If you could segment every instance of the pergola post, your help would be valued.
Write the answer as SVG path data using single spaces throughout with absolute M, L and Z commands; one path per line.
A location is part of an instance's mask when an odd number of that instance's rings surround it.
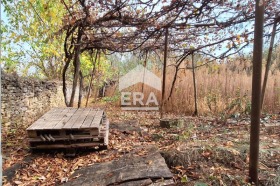
M 165 38 L 164 53 L 164 57 L 163 72 L 162 90 L 161 102 L 160 115 L 162 119 L 163 116 L 163 108 L 165 100 L 164 97 L 165 99 L 165 95 L 166 79 L 166 74 L 167 58 L 168 42 L 168 27 L 164 28 L 166 29 L 165 34 Z
M 253 67 L 252 90 L 252 102 L 251 117 L 250 140 L 250 153 L 249 172 L 250 182 L 252 182 L 256 185 L 258 185 L 258 175 L 259 153 L 259 145 L 260 127 L 261 105 L 261 92 L 262 72 L 262 68 L 263 46 L 263 34 L 264 12 L 264 6 L 265 0 L 256 0 L 255 13 L 255 25 L 254 38 L 253 61 Z

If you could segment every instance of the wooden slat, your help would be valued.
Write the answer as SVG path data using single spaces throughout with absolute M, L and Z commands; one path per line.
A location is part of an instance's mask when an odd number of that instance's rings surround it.
M 103 139 L 98 137 L 89 136 L 77 135 L 78 136 L 74 136 L 74 140 L 85 139 L 91 139 L 96 142 L 103 142 Z M 69 137 L 57 137 L 53 136 L 53 137 L 57 143 L 57 141 L 63 141 L 67 140 L 68 141 L 72 139 L 68 136 Z M 34 138 L 28 138 L 29 142 L 42 142 L 42 139 L 38 137 Z
M 81 143 L 67 144 L 69 145 L 63 144 L 43 144 L 37 145 L 35 143 L 33 148 L 31 145 L 31 148 L 40 149 L 47 149 L 64 148 L 71 148 L 88 147 L 95 147 L 101 145 L 101 143 L 99 142 L 93 142 L 89 143 Z
M 54 129 L 52 128 L 63 119 L 64 115 L 68 113 L 71 109 L 72 108 L 64 108 L 64 109 L 60 111 L 62 112 L 58 112 L 53 114 L 49 116 L 49 118 L 42 127 L 40 128 L 45 130 L 48 129 Z
M 90 109 L 84 109 L 83 111 L 75 122 L 71 128 L 74 129 L 78 129 L 80 128 L 87 117 L 90 111 Z
M 86 118 L 80 128 L 82 129 L 89 128 L 90 128 L 92 122 L 94 118 L 96 113 L 97 113 L 97 110 L 95 109 L 90 109 L 90 110 Z
M 71 108 L 63 117 L 63 119 L 58 122 L 54 127 L 53 125 L 53 129 L 59 129 L 63 128 L 63 127 L 72 117 L 78 109 L 76 108 Z
M 90 126 L 90 128 L 99 128 L 102 118 L 104 111 L 102 110 L 98 110 L 97 113 L 96 113 L 94 118 Z
M 27 130 L 50 130 L 55 129 L 53 130 L 74 129 L 92 129 L 99 131 L 100 126 L 104 112 L 103 110 L 98 110 L 90 108 L 84 108 L 80 109 L 74 108 L 55 108 L 51 110 L 50 110 L 30 126 Z
M 65 111 L 64 111 L 60 113 L 61 115 L 60 117 L 60 121 L 56 123 L 56 124 L 51 127 L 51 129 L 60 129 L 62 125 L 63 126 L 65 123 L 65 121 L 68 121 L 75 112 L 76 112 L 77 108 L 68 107 L 67 109 L 69 110 Z
M 83 112 L 84 110 L 84 108 L 79 108 L 81 109 L 77 109 L 77 110 L 67 122 L 62 128 L 63 129 L 71 129 L 72 127 Z
M 28 126 L 27 130 L 33 130 L 40 129 L 49 119 L 50 121 L 52 117 L 49 117 L 55 113 L 59 113 L 63 110 L 60 108 L 54 108 L 52 109 L 45 114 L 36 121 L 29 127 Z
M 54 113 L 54 109 L 49 110 L 46 114 L 45 114 L 37 120 L 30 126 L 26 129 L 29 130 L 34 130 L 35 129 L 37 125 L 41 125 L 39 124 L 45 121 L 45 120 L 44 116 L 52 113 L 53 111 Z
M 104 128 L 102 132 L 104 133 L 104 145 L 106 145 L 106 147 L 109 143 L 109 121 L 107 118 L 106 121 Z

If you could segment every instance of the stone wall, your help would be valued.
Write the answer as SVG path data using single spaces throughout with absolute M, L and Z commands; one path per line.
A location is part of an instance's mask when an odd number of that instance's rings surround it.
M 1 110 L 2 118 L 2 125 L 9 127 L 16 127 L 20 125 L 25 125 L 30 124 L 36 120 L 40 117 L 51 108 L 56 107 L 65 107 L 64 100 L 61 82 L 52 82 L 39 80 L 31 78 L 24 78 L 20 77 L 15 74 L 6 74 L 2 72 L 2 98 L 1 96 L 2 106 Z

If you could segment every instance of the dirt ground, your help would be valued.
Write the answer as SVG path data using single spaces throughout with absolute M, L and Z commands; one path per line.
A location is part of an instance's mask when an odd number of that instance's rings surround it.
M 173 174 L 173 179 L 177 185 L 194 185 L 198 186 L 211 185 L 251 185 L 248 183 L 249 147 L 249 136 L 250 122 L 247 117 L 235 119 L 231 119 L 226 122 L 219 121 L 219 118 L 211 117 L 190 117 L 170 114 L 166 114 L 165 117 L 172 118 L 179 118 L 184 120 L 184 125 L 180 127 L 162 128 L 159 125 L 159 113 L 155 112 L 141 112 L 133 111 L 125 112 L 112 104 L 108 103 L 93 104 L 92 107 L 100 107 L 105 109 L 111 124 L 108 149 L 101 151 L 78 151 L 76 158 L 68 158 L 60 151 L 38 153 L 32 154 L 29 150 L 28 143 L 25 130 L 27 126 L 21 126 L 9 129 L 4 128 L 2 136 L 3 142 L 3 155 L 4 185 L 58 185 L 69 181 L 69 177 L 78 169 L 96 163 L 105 162 L 117 159 L 130 152 L 136 146 L 156 145 L 160 150 L 162 155 Z M 259 176 L 261 185 L 280 185 L 280 114 L 264 116 L 261 133 Z

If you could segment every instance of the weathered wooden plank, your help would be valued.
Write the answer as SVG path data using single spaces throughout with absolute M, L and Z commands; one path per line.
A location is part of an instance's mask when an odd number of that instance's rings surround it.
M 106 119 L 106 126 L 105 131 L 104 144 L 105 145 L 107 146 L 109 143 L 109 121 L 110 120 Z
M 68 122 L 78 109 L 76 108 L 70 108 L 70 110 L 65 114 L 64 114 L 62 119 L 54 126 L 53 127 L 52 129 L 56 130 L 59 129 L 63 128 L 64 125 Z
M 53 114 L 49 114 L 45 117 L 46 123 L 41 127 L 44 128 L 52 128 L 47 126 L 50 125 L 50 127 L 52 123 L 58 121 L 56 120 L 60 120 L 62 115 L 64 114 L 62 113 L 68 112 L 69 108 L 58 108 L 60 109 L 56 109 L 55 112 L 51 113 Z
M 72 129 L 79 129 L 80 128 L 87 117 L 90 111 L 90 109 L 84 109 L 83 111 L 75 122 L 72 127 Z
M 65 148 L 73 148 L 90 147 L 96 147 L 102 144 L 99 143 L 101 142 L 92 142 L 90 143 L 79 143 L 67 144 L 69 145 L 65 144 L 38 144 L 40 145 L 33 144 L 35 145 L 30 148 L 41 149 L 48 149 Z
M 54 129 L 52 128 L 63 119 L 65 114 L 66 114 L 72 109 L 70 108 L 64 108 L 64 109 L 57 113 L 50 115 L 48 121 L 46 122 L 45 123 L 43 126 L 40 126 L 42 130 L 43 129 Z
M 63 129 L 71 129 L 72 127 L 83 112 L 84 110 L 84 108 L 79 108 L 65 124 L 62 128 Z
M 106 135 L 106 131 L 110 130 L 109 129 L 109 120 L 106 118 L 105 117 L 102 121 L 102 123 L 99 128 L 99 135 L 104 137 Z
M 40 129 L 40 126 L 43 126 L 45 123 L 46 122 L 50 119 L 52 118 L 50 116 L 54 114 L 54 113 L 58 113 L 62 111 L 62 109 L 60 108 L 54 108 L 50 110 L 41 117 L 36 121 L 29 127 L 28 126 L 27 130 L 33 130 Z
M 90 128 L 99 128 L 102 118 L 104 111 L 105 110 L 97 110 L 97 111 L 93 120 L 90 126 Z
M 95 142 L 99 142 L 103 143 L 104 141 L 104 139 L 101 139 L 96 136 L 97 137 L 89 136 L 79 135 L 75 135 L 74 138 L 74 140 L 87 139 L 93 139 L 91 140 Z M 56 141 L 62 141 L 69 140 L 72 139 L 68 136 L 62 137 L 52 136 L 55 142 Z M 42 142 L 42 139 L 39 137 L 34 138 L 32 137 L 33 138 L 28 138 L 28 141 L 31 142 Z
M 90 110 L 86 118 L 80 128 L 82 129 L 89 128 L 90 128 L 92 122 L 97 112 L 97 110 L 95 109 L 90 109 Z
M 54 112 L 54 109 L 49 110 L 46 114 L 45 114 L 37 120 L 30 126 L 26 129 L 29 130 L 34 130 L 37 126 L 38 125 L 39 125 L 44 122 L 45 122 L 45 115 L 52 114 L 50 113 Z

